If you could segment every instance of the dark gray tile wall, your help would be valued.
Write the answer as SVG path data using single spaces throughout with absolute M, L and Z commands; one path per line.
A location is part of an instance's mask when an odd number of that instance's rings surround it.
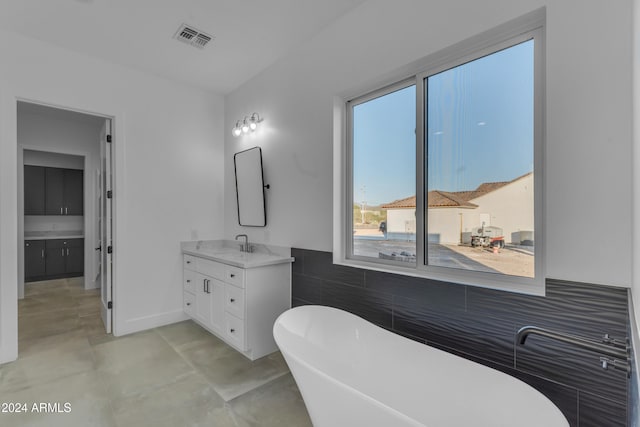
M 640 377 L 638 369 L 638 361 L 635 355 L 637 355 L 640 347 L 640 338 L 637 327 L 636 319 L 634 316 L 635 311 L 633 306 L 633 302 L 630 293 L 629 295 L 629 311 L 630 315 L 628 327 L 628 335 L 631 339 L 632 345 L 632 355 L 634 362 L 632 366 L 633 371 L 629 382 L 628 401 L 628 423 L 629 427 L 640 427 L 640 392 L 639 383 Z
M 606 333 L 615 338 L 624 339 L 629 332 L 627 289 L 547 279 L 545 297 L 530 296 L 367 270 L 334 265 L 331 253 L 293 248 L 292 253 L 296 260 L 293 266 L 292 305 L 321 304 L 344 309 L 396 333 L 478 362 L 514 376 L 533 386 L 552 400 L 562 411 L 573 427 L 611 427 L 627 425 L 628 380 L 625 373 L 613 369 L 603 370 L 600 366 L 600 355 L 537 336 L 530 336 L 525 346 L 515 345 L 515 334 L 521 326 L 534 325 L 598 340 Z

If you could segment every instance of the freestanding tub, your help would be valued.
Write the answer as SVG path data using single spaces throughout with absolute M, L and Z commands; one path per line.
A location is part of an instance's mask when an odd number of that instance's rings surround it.
M 274 337 L 297 383 L 315 427 L 390 427 L 413 426 L 440 427 L 568 427 L 568 423 L 558 408 L 543 395 L 522 381 L 493 369 L 402 337 L 344 311 L 324 306 L 303 306 L 286 311 L 275 321 Z

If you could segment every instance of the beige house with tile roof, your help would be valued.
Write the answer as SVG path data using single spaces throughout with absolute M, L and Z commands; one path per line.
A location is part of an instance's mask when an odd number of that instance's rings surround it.
M 486 183 L 480 185 L 473 191 L 448 192 L 436 190 L 428 192 L 428 207 L 427 214 L 429 237 L 429 242 L 449 244 L 468 243 L 473 229 L 481 227 L 483 222 L 487 226 L 502 227 L 506 243 L 519 244 L 524 240 L 528 242 L 533 239 L 534 222 L 533 173 L 528 173 L 510 181 Z M 416 196 L 412 196 L 382 205 L 387 211 L 387 231 L 391 238 L 408 238 L 404 234 L 415 233 Z

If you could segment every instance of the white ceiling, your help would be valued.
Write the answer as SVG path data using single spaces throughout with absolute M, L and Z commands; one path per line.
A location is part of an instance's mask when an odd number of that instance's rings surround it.
M 1 0 L 0 28 L 45 41 L 74 51 L 212 90 L 222 94 L 228 93 L 315 35 L 332 22 L 366 0 Z M 182 22 L 215 37 L 203 50 L 187 45 L 172 38 Z

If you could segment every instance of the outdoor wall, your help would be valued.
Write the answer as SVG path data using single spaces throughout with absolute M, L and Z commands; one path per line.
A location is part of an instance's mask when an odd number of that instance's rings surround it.
M 632 257 L 631 168 L 631 0 L 608 2 L 597 1 L 493 0 L 478 2 L 467 0 L 428 2 L 409 0 L 394 2 L 370 0 L 335 22 L 296 52 L 282 59 L 226 97 L 226 129 L 231 129 L 237 120 L 255 111 L 264 116 L 263 129 L 249 137 L 234 138 L 226 131 L 225 176 L 225 232 L 228 239 L 241 232 L 247 232 L 251 240 L 324 251 L 332 251 L 333 161 L 332 155 L 334 96 L 347 93 L 357 95 L 402 76 L 397 69 L 453 44 L 541 7 L 546 7 L 546 93 L 544 183 L 545 264 L 547 277 L 606 285 L 631 286 Z M 272 187 L 267 192 L 267 227 L 263 229 L 243 228 L 237 224 L 232 156 L 236 152 L 255 145 L 262 146 L 266 181 Z M 607 226 L 607 240 L 615 243 L 616 251 L 609 245 L 597 245 L 589 231 L 596 223 Z M 601 196 L 616 191 L 615 209 Z
M 534 178 L 531 174 L 485 195 L 469 201 L 479 206 L 475 209 L 469 211 L 469 217 L 464 217 L 464 223 L 470 227 L 468 231 L 475 227 L 481 227 L 480 214 L 485 213 L 490 214 L 491 225 L 502 228 L 506 243 L 512 243 L 512 236 L 519 235 L 518 231 L 534 231 L 534 207 L 533 198 Z
M 391 209 L 387 210 L 387 233 L 398 233 L 415 234 L 416 217 L 415 213 L 416 211 L 414 207 L 410 209 Z
M 471 232 L 471 228 L 478 222 L 478 213 L 471 209 L 449 208 L 430 208 L 427 213 L 429 233 L 428 238 L 428 242 L 433 243 L 452 244 L 456 244 L 460 242 L 461 234 L 461 224 L 460 215 L 462 215 L 462 232 Z
M 114 244 L 115 255 L 114 332 L 119 335 L 185 319 L 182 309 L 181 264 L 180 240 L 223 238 L 223 141 L 224 101 L 222 97 L 207 91 L 172 82 L 156 76 L 116 65 L 7 32 L 0 32 L 0 51 L 3 64 L 0 70 L 0 224 L 0 363 L 15 358 L 17 349 L 17 199 L 17 157 L 16 100 L 22 99 L 114 117 L 115 184 L 114 189 L 115 227 Z

